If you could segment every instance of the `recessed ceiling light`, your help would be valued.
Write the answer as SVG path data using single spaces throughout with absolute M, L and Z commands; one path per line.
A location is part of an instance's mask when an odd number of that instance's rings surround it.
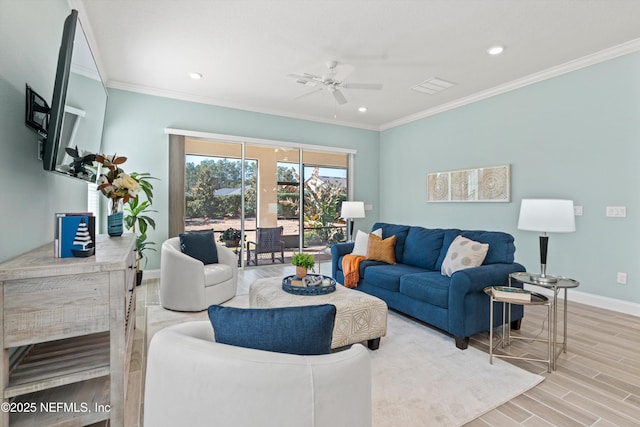
M 191 79 L 196 80 L 200 79 L 204 76 L 200 73 L 194 72 L 189 72 L 188 75 Z
M 358 111 L 362 113 L 368 112 L 367 111 L 368 109 L 366 108 L 368 107 L 362 106 L 358 108 Z
M 504 50 L 504 47 L 502 46 L 492 46 L 494 47 L 490 47 L 487 51 L 490 55 L 497 55 L 501 54 Z

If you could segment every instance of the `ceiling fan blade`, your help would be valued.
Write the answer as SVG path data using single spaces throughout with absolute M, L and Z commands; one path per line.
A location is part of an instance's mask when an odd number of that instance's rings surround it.
M 332 92 L 332 93 L 334 97 L 338 104 L 342 105 L 347 103 L 347 101 L 346 99 L 340 90 L 336 89 Z
M 297 100 L 313 94 L 319 92 L 323 90 L 323 88 L 318 88 L 308 92 L 307 92 L 294 98 L 294 100 Z
M 364 83 L 349 83 L 347 84 L 343 84 L 340 86 L 346 89 L 355 89 L 374 90 L 378 90 L 382 89 L 383 85 L 382 84 Z
M 317 76 L 315 76 L 304 73 L 304 75 L 292 74 L 288 74 L 287 77 L 295 79 L 297 83 L 304 84 L 311 86 L 315 86 L 317 84 L 322 82 L 322 79 Z

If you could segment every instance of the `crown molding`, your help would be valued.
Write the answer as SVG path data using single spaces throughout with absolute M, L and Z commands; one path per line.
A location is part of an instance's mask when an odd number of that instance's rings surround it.
M 258 113 L 303 120 L 333 125 L 356 128 L 366 130 L 380 131 L 378 126 L 368 125 L 344 121 L 325 119 L 320 119 L 317 117 L 300 114 L 292 114 L 287 112 L 270 109 L 263 109 L 243 104 L 219 100 L 208 97 L 189 94 L 146 86 L 130 84 L 113 80 L 109 80 L 106 85 L 109 88 L 117 89 L 149 95 L 192 102 Z
M 512 81 L 458 100 L 448 103 L 414 114 L 383 124 L 379 128 L 380 132 L 386 130 L 457 108 L 536 83 L 593 65 L 635 52 L 640 51 L 640 38 L 638 38 L 615 46 L 565 63 Z
M 213 98 L 188 94 L 139 85 L 135 85 L 112 80 L 108 81 L 106 85 L 110 88 L 174 99 L 259 113 L 310 121 L 314 122 L 380 132 L 480 101 L 568 73 L 629 54 L 640 51 L 640 38 L 638 38 L 603 50 L 524 77 L 433 108 L 403 117 L 377 126 L 337 120 L 323 119 L 313 116 L 301 114 L 292 114 L 288 112 L 271 109 L 258 108 L 244 104 L 218 100 Z

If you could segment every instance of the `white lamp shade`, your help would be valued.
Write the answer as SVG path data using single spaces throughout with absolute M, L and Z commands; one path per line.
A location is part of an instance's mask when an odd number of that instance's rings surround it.
M 341 209 L 341 218 L 347 219 L 360 218 L 365 218 L 364 202 L 360 201 L 343 201 Z
M 551 199 L 522 199 L 521 204 L 518 225 L 518 229 L 542 232 L 575 232 L 575 221 L 573 200 Z

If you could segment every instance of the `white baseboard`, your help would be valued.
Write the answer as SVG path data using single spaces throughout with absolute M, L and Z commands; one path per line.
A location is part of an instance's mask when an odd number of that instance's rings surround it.
M 153 270 L 144 270 L 143 279 L 159 279 L 160 277 L 160 271 L 159 269 L 155 269 Z
M 567 294 L 569 302 L 576 302 L 591 306 L 605 309 L 634 316 L 640 317 L 640 304 L 612 298 L 578 291 L 577 290 L 569 289 Z M 540 293 L 546 296 L 553 296 L 553 291 L 541 288 L 537 286 L 525 285 L 525 289 Z M 560 291 L 557 298 L 561 299 L 564 295 L 564 292 Z

